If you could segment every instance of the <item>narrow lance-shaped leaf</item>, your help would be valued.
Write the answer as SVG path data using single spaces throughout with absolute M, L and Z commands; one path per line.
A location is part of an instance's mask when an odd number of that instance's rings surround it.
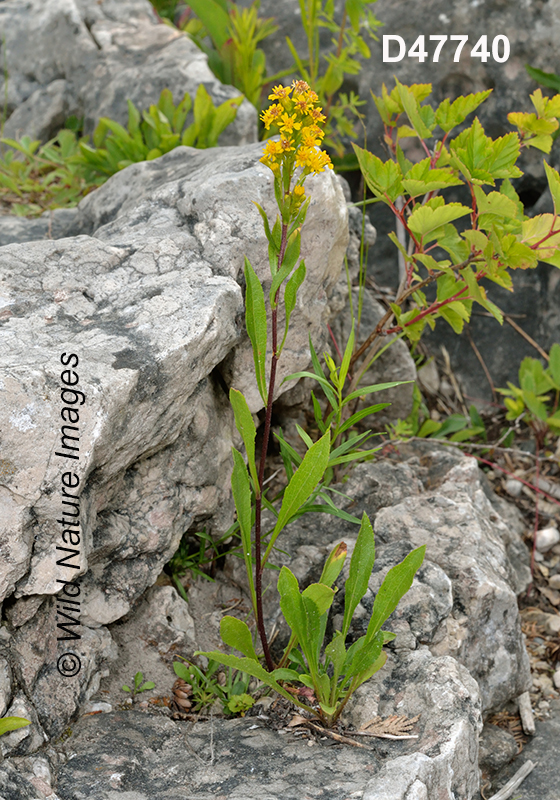
M 386 620 L 396 608 L 400 600 L 410 589 L 415 574 L 423 562 L 426 546 L 424 545 L 410 552 L 403 561 L 389 570 L 375 598 L 372 615 L 366 634 L 366 640 L 371 642 Z
M 287 244 L 282 263 L 273 278 L 269 294 L 270 305 L 273 309 L 276 304 L 276 295 L 281 285 L 293 269 L 299 257 L 301 244 L 301 235 L 298 228 L 289 238 Z
M 375 542 L 373 529 L 370 520 L 364 511 L 360 529 L 350 564 L 349 576 L 345 585 L 345 604 L 342 633 L 346 636 L 350 626 L 355 609 L 367 590 L 375 559 Z
M 328 463 L 330 448 L 330 431 L 326 432 L 306 453 L 300 466 L 285 490 L 281 509 L 263 560 L 266 561 L 277 537 L 298 509 L 308 498 L 323 476 Z
M 264 404 L 266 405 L 267 399 L 265 368 L 267 341 L 267 319 L 263 288 L 249 260 L 245 257 L 246 301 L 246 325 L 248 334 L 252 344 L 256 379 L 260 394 Z
M 253 418 L 243 394 L 232 387 L 229 394 L 230 402 L 233 408 L 236 426 L 243 440 L 247 456 L 249 468 L 253 482 L 256 496 L 260 496 L 260 488 L 258 482 L 258 477 L 255 459 L 255 447 L 256 429 Z
M 279 684 L 275 679 L 272 674 L 266 671 L 258 662 L 251 658 L 240 658 L 236 656 L 222 653 L 219 651 L 195 651 L 194 656 L 202 655 L 226 666 L 231 667 L 254 677 L 273 689 L 279 694 L 286 699 L 302 708 L 309 710 L 308 706 L 297 699 Z
M 288 332 L 289 325 L 291 314 L 295 307 L 297 298 L 297 293 L 305 278 L 306 274 L 306 268 L 303 260 L 288 281 L 285 288 L 284 294 L 285 316 L 285 332 L 278 352 L 280 354 L 284 346 Z
M 254 609 L 256 609 L 256 599 L 252 569 L 252 554 L 251 550 L 252 544 L 251 538 L 252 520 L 251 495 L 250 484 L 246 466 L 242 456 L 236 449 L 232 447 L 232 452 L 234 460 L 234 466 L 232 476 L 232 491 L 236 508 L 239 525 L 243 551 L 243 556 L 250 585 L 251 595 Z

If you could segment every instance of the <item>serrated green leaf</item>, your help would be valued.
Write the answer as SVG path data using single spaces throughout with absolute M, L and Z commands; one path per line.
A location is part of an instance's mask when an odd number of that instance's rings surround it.
M 366 150 L 359 147 L 353 143 L 353 147 L 359 162 L 360 169 L 368 186 L 375 196 L 380 198 L 385 202 L 389 201 L 394 202 L 398 196 L 403 193 L 402 177 L 399 165 L 391 160 L 384 163 L 376 156 Z
M 445 132 L 449 132 L 453 128 L 462 123 L 466 118 L 472 112 L 485 101 L 492 91 L 491 89 L 486 91 L 459 97 L 452 102 L 447 98 L 441 103 L 436 112 L 436 122 Z
M 396 87 L 403 107 L 416 134 L 421 139 L 430 138 L 432 133 L 432 128 L 427 125 L 420 108 L 418 99 L 411 87 L 404 86 L 396 79 Z
M 411 231 L 421 237 L 423 237 L 444 225 L 471 213 L 471 209 L 459 203 L 450 203 L 433 207 L 427 204 L 417 206 L 412 213 L 408 221 L 408 225 Z

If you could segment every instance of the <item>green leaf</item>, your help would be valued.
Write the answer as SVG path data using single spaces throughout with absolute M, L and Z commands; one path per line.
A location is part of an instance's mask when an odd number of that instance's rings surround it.
M 412 89 L 402 84 L 396 79 L 396 87 L 403 107 L 417 136 L 421 139 L 430 138 L 432 134 L 433 124 L 430 128 L 425 122 L 420 108 L 419 101 Z
M 339 385 L 341 389 L 344 385 L 350 364 L 353 352 L 355 339 L 354 326 L 354 320 L 353 318 L 351 331 L 345 348 L 339 373 Z
M 251 537 L 252 523 L 251 491 L 249 477 L 242 455 L 233 447 L 232 452 L 234 460 L 234 465 L 231 482 L 232 486 L 232 492 L 236 508 L 243 551 L 243 557 L 250 586 L 254 609 L 256 607 L 256 600 L 252 570 L 252 541 Z
M 256 379 L 260 394 L 265 406 L 267 402 L 267 394 L 265 370 L 265 365 L 267 342 L 267 318 L 262 285 L 246 256 L 245 258 L 246 302 L 246 325 L 248 334 L 252 344 Z
M 232 616 L 227 615 L 222 618 L 220 625 L 220 635 L 225 644 L 238 650 L 245 656 L 258 662 L 257 654 L 254 649 L 251 633 L 245 622 Z
M 303 260 L 288 281 L 286 285 L 284 293 L 285 317 L 285 329 L 284 336 L 279 349 L 280 354 L 285 344 L 288 331 L 290 318 L 296 304 L 297 297 L 297 293 L 305 278 L 306 274 L 306 268 Z
M 433 200 L 423 205 L 417 205 L 410 217 L 408 221 L 408 225 L 411 231 L 421 237 L 423 237 L 435 230 L 459 218 L 471 213 L 471 209 L 459 203 L 452 203 L 444 204 L 443 198 L 433 198 L 437 201 L 441 201 L 436 205 Z
M 403 562 L 391 568 L 387 574 L 375 598 L 372 615 L 367 629 L 366 638 L 368 642 L 372 641 L 384 623 L 397 607 L 399 601 L 410 589 L 415 574 L 423 562 L 426 546 L 422 545 L 407 555 Z
M 332 640 L 325 648 L 325 656 L 331 660 L 336 674 L 339 675 L 342 671 L 346 657 L 345 638 L 343 634 L 339 631 L 336 631 Z
M 360 169 L 368 186 L 375 196 L 387 201 L 394 202 L 399 195 L 403 194 L 402 174 L 399 165 L 391 160 L 384 163 L 376 156 L 366 150 L 359 147 L 353 143 L 353 147 L 359 162 Z
M 294 267 L 299 257 L 301 244 L 301 234 L 298 228 L 288 240 L 282 264 L 274 276 L 271 285 L 269 295 L 270 303 L 272 308 L 276 308 L 276 295 L 280 287 Z
M 368 671 L 377 660 L 381 654 L 384 641 L 383 631 L 379 631 L 370 639 L 366 636 L 362 637 L 363 643 L 361 647 L 356 650 L 351 663 L 346 673 L 346 678 L 357 676 Z
M 560 176 L 558 172 L 545 161 L 543 160 L 549 187 L 552 197 L 554 205 L 555 213 L 557 216 L 560 212 Z
M 427 158 L 415 164 L 402 179 L 403 186 L 408 194 L 412 197 L 416 197 L 434 191 L 456 185 L 462 185 L 463 181 L 459 178 L 449 169 L 435 169 L 431 168 L 431 159 Z
M 275 541 L 279 534 L 299 508 L 308 498 L 321 479 L 326 469 L 328 463 L 330 450 L 330 430 L 311 446 L 305 455 L 300 466 L 285 490 L 282 504 L 275 527 L 264 557 L 265 562 Z
M 560 77 L 554 73 L 549 73 L 533 67 L 527 64 L 525 67 L 528 74 L 531 78 L 542 85 L 555 91 L 556 92 L 560 92 Z
M 207 138 L 207 147 L 213 147 L 217 146 L 220 135 L 233 121 L 236 118 L 239 107 L 245 98 L 241 95 L 236 98 L 229 99 L 217 107 L 213 115 Z
M 319 582 L 331 587 L 337 579 L 343 567 L 346 558 L 347 550 L 347 545 L 342 541 L 340 544 L 336 545 L 329 555 L 323 567 L 322 573 Z
M 356 608 L 367 590 L 375 559 L 375 546 L 374 533 L 369 519 L 364 511 L 360 529 L 350 564 L 349 576 L 345 584 L 345 602 L 342 632 L 344 637 L 346 637 Z
M 391 403 L 379 403 L 362 409 L 351 416 L 340 428 L 337 432 L 337 435 L 344 432 L 349 428 L 353 426 L 364 418 L 378 412 L 391 405 Z
M 220 3 L 214 0 L 189 0 L 189 5 L 200 20 L 209 34 L 215 47 L 219 51 L 224 46 L 230 37 L 229 22 L 229 16 Z
M 363 397 L 369 394 L 382 391 L 412 382 L 413 381 L 398 381 L 396 382 L 392 382 L 361 387 L 344 398 L 344 403 L 345 405 L 352 400 L 358 397 Z
M 288 567 L 283 566 L 280 571 L 277 584 L 278 591 L 280 595 L 280 606 L 286 622 L 297 638 L 300 643 L 305 642 L 307 634 L 306 615 L 301 596 L 297 579 Z
M 255 447 L 256 429 L 253 418 L 243 394 L 232 387 L 229 394 L 230 402 L 233 408 L 236 426 L 243 440 L 247 456 L 249 468 L 253 482 L 255 493 L 259 492 L 258 476 L 256 467 L 255 456 Z
M 15 716 L 8 716 L 0 719 L 0 736 L 10 731 L 16 730 L 27 726 L 31 724 L 31 721 L 27 720 L 27 719 Z
M 485 101 L 492 91 L 491 89 L 486 91 L 459 97 L 451 103 L 447 98 L 441 103 L 436 112 L 436 122 L 445 132 L 449 132 L 453 128 L 463 122 L 469 114 L 473 112 L 479 105 Z
M 268 672 L 256 661 L 250 658 L 242 658 L 232 655 L 225 654 L 218 651 L 197 651 L 193 654 L 196 656 L 202 655 L 224 665 L 238 670 L 256 678 L 266 685 L 269 686 L 286 699 L 301 707 L 308 709 L 308 706 L 298 700 L 278 683 L 273 676 L 273 674 Z

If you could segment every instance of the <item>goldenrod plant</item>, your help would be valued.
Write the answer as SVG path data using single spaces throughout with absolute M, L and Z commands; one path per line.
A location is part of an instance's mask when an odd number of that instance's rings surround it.
M 235 617 L 225 615 L 220 625 L 223 642 L 243 653 L 243 658 L 218 652 L 198 653 L 256 678 L 320 718 L 326 725 L 335 722 L 354 690 L 385 664 L 383 644 L 394 636 L 380 629 L 409 587 L 423 559 L 425 546 L 416 549 L 388 573 L 375 599 L 372 615 L 366 634 L 346 648 L 346 640 L 355 610 L 367 589 L 375 558 L 374 533 L 367 515 L 363 516 L 345 587 L 345 609 L 343 623 L 330 642 L 323 647 L 329 609 L 335 594 L 334 584 L 340 574 L 346 555 L 346 544 L 337 545 L 327 560 L 320 580 L 301 592 L 296 578 L 287 566 L 281 569 L 278 581 L 281 611 L 293 634 L 279 666 L 274 664 L 265 627 L 262 602 L 262 577 L 277 539 L 289 523 L 313 507 L 324 475 L 333 457 L 332 434 L 340 434 L 340 419 L 336 405 L 324 423 L 321 437 L 314 443 L 305 432 L 301 433 L 308 452 L 287 471 L 288 482 L 278 509 L 265 498 L 264 475 L 270 434 L 277 365 L 288 335 L 289 323 L 305 273 L 305 262 L 300 261 L 301 231 L 311 199 L 305 194 L 305 178 L 331 167 L 330 157 L 320 149 L 325 118 L 317 95 L 305 81 L 294 81 L 291 87 L 277 86 L 269 96 L 273 103 L 261 116 L 267 129 L 275 122 L 281 137 L 267 141 L 261 161 L 272 170 L 278 213 L 273 223 L 258 204 L 268 242 L 272 282 L 268 297 L 271 319 L 272 347 L 268 377 L 265 365 L 268 341 L 266 307 L 263 287 L 248 259 L 245 263 L 247 331 L 252 344 L 256 382 L 266 411 L 259 464 L 255 456 L 256 427 L 243 393 L 232 387 L 230 394 L 236 425 L 244 443 L 248 463 L 234 447 L 232 486 L 257 633 L 265 664 L 261 665 L 249 625 Z M 341 388 L 345 380 L 351 352 L 349 347 L 340 371 L 330 362 L 331 385 L 317 368 L 317 378 L 338 405 L 342 404 Z M 286 689 L 283 682 L 300 683 L 312 691 L 307 704 Z M 275 517 L 273 527 L 265 533 L 262 529 L 263 506 Z M 278 329 L 278 309 L 283 302 L 285 321 L 282 338 Z M 362 390 L 363 395 L 380 389 L 374 386 Z M 336 509 L 326 505 L 325 510 L 336 513 Z

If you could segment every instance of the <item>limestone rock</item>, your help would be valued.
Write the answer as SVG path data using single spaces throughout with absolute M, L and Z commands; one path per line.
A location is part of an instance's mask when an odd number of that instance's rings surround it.
M 3 341 L 0 415 L 3 434 L 0 540 L 7 555 L 0 564 L 0 595 L 11 598 L 6 609 L 24 682 L 50 735 L 59 730 L 86 699 L 100 664 L 111 654 L 105 627 L 128 613 L 144 591 L 151 586 L 192 524 L 223 532 L 231 523 L 230 471 L 234 426 L 225 382 L 245 391 L 255 411 L 262 405 L 254 383 L 250 343 L 244 331 L 242 289 L 243 260 L 246 253 L 261 277 L 268 273 L 267 246 L 254 198 L 273 211 L 272 173 L 259 163 L 261 145 L 204 151 L 181 147 L 156 161 L 135 165 L 115 176 L 83 202 L 73 218 L 75 237 L 9 245 L 0 250 Z M 347 240 L 346 207 L 338 180 L 329 171 L 309 180 L 312 201 L 302 247 L 309 271 L 293 319 L 280 377 L 308 366 L 308 332 L 319 339 L 330 311 L 329 294 L 338 277 Z M 49 637 L 55 626 L 48 597 L 61 589 L 60 577 L 81 580 L 83 639 L 91 666 L 59 703 L 51 688 L 57 684 L 56 659 Z M 80 512 L 81 540 L 70 560 L 80 569 L 67 570 L 59 562 L 63 514 Z M 79 360 L 69 380 L 80 383 L 66 395 L 61 380 L 61 355 L 75 353 Z M 80 412 L 73 430 L 60 415 L 64 402 Z M 79 488 L 63 498 L 61 475 L 79 478 Z M 79 441 L 79 460 L 54 455 L 75 442 Z
M 137 792 L 154 799 L 169 797 L 187 783 L 194 797 L 226 796 L 235 800 L 300 800 L 304 796 L 320 796 L 321 792 L 334 800 L 361 794 L 377 798 L 372 789 L 378 776 L 389 774 L 383 784 L 385 791 L 392 790 L 390 797 L 404 798 L 404 793 L 396 794 L 397 788 L 414 770 L 413 763 L 424 765 L 418 775 L 429 788 L 432 796 L 455 796 L 470 800 L 478 786 L 478 733 L 481 726 L 477 683 L 451 658 L 433 658 L 426 647 L 401 659 L 393 656 L 384 676 L 363 685 L 360 697 L 366 692 L 376 701 L 382 715 L 393 713 L 421 715 L 416 727 L 421 738 L 396 742 L 384 739 L 361 740 L 374 745 L 372 752 L 345 747 L 329 747 L 318 741 L 313 748 L 290 734 L 283 736 L 263 725 L 263 720 L 250 718 L 199 723 L 188 731 L 189 742 L 203 759 L 208 751 L 211 723 L 216 757 L 211 767 L 191 758 L 184 758 L 184 724 L 132 711 L 115 713 L 81 719 L 64 748 L 69 759 L 58 773 L 57 790 L 63 798 L 68 791 L 83 792 L 91 778 L 93 764 L 102 767 L 95 771 L 100 798 L 117 789 L 135 796 Z M 361 700 L 355 700 L 353 713 L 361 715 Z
M 496 771 L 515 758 L 518 753 L 518 747 L 513 735 L 507 731 L 493 724 L 485 723 L 480 740 L 480 747 L 479 762 L 481 767 L 486 768 L 492 771 Z
M 12 697 L 12 672 L 8 661 L 4 658 L 0 658 L 0 718 L 5 714 Z
M 415 547 L 427 543 L 427 558 L 443 569 L 453 583 L 453 613 L 447 619 L 447 632 L 440 642 L 431 644 L 434 654 L 452 654 L 467 667 L 480 686 L 483 709 L 498 708 L 509 699 L 520 694 L 529 687 L 530 674 L 528 658 L 522 638 L 516 595 L 512 589 L 513 573 L 500 532 L 505 526 L 491 507 L 478 482 L 478 469 L 474 460 L 466 458 L 452 469 L 439 487 L 427 496 L 411 497 L 399 505 L 381 510 L 376 517 L 374 527 L 378 542 L 408 542 Z
M 203 83 L 216 104 L 240 95 L 235 88 L 222 86 L 207 66 L 207 57 L 183 34 L 158 22 L 149 0 L 108 1 L 101 3 L 91 0 L 8 0 L 1 5 L 0 30 L 6 44 L 6 57 L 9 80 L 7 84 L 9 117 L 4 128 L 4 136 L 17 137 L 26 134 L 46 139 L 54 134 L 70 113 L 84 118 L 85 133 L 91 133 L 101 116 L 108 116 L 126 124 L 128 98 L 142 110 L 157 101 L 163 88 L 170 88 L 177 103 L 188 90 L 194 100 L 198 86 Z M 257 141 L 256 110 L 246 99 L 239 109 L 236 119 L 224 134 L 221 144 L 241 144 Z
M 20 755 L 34 752 L 43 745 L 47 737 L 39 722 L 37 714 L 33 706 L 29 701 L 24 692 L 20 691 L 16 696 L 7 711 L 7 716 L 16 716 L 29 720 L 31 724 L 3 735 L 0 740 L 0 751 L 3 756 L 10 755 Z

